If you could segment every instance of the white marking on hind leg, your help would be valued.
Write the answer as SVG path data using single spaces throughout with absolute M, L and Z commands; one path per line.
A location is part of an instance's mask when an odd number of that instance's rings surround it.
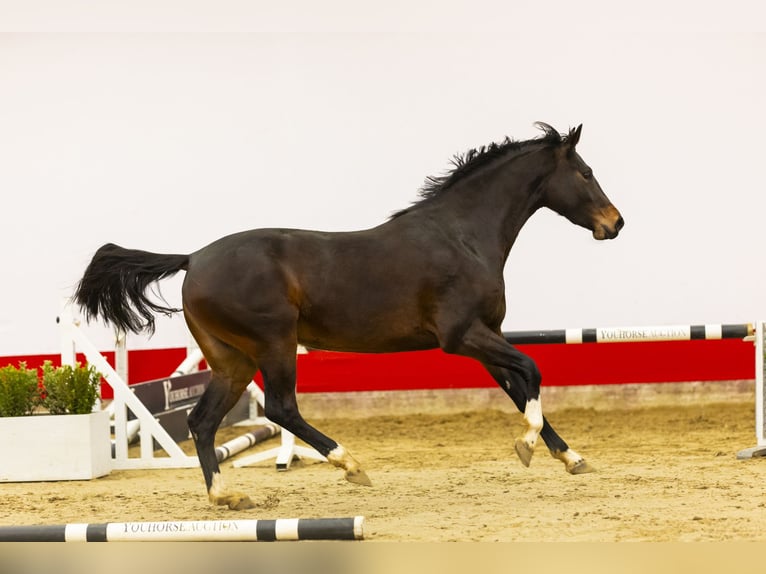
M 570 448 L 565 451 L 554 454 L 555 457 L 565 463 L 566 466 L 569 467 L 573 466 L 583 461 L 583 457 L 576 452 Z
M 551 451 L 552 456 L 557 459 L 562 461 L 565 465 L 566 470 L 571 474 L 583 474 L 592 472 L 596 469 L 586 462 L 584 458 L 576 452 L 570 448 L 565 451 Z
M 338 445 L 337 447 L 328 453 L 327 458 L 328 461 L 335 466 L 350 472 L 359 470 L 359 463 L 342 445 Z
M 367 486 L 371 486 L 371 483 L 365 472 L 361 468 L 359 462 L 341 445 L 339 445 L 327 454 L 327 461 L 337 467 L 344 469 L 346 472 L 345 478 L 350 482 Z
M 223 477 L 220 473 L 214 473 L 212 477 L 212 481 L 211 486 L 208 492 L 209 493 L 209 497 L 212 502 L 216 502 L 218 500 L 227 495 L 225 483 Z
M 340 467 L 345 468 L 343 461 L 349 456 L 346 450 L 342 445 L 338 444 L 334 449 L 329 452 L 326 458 L 334 465 Z
M 255 505 L 248 496 L 237 492 L 229 492 L 225 484 L 221 473 L 213 473 L 211 484 L 208 494 L 210 502 L 216 505 L 225 505 L 234 510 L 241 510 L 253 508 Z
M 527 401 L 524 412 L 524 418 L 528 425 L 528 429 L 524 436 L 524 440 L 529 447 L 533 449 L 535 446 L 540 432 L 543 427 L 543 417 L 540 399 L 532 399 Z

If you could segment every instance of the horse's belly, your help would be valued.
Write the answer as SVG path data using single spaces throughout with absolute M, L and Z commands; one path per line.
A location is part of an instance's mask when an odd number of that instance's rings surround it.
M 298 328 L 298 342 L 306 347 L 325 350 L 349 352 L 370 353 L 382 353 L 430 349 L 438 346 L 438 342 L 433 334 L 421 329 L 395 329 L 396 325 L 382 324 L 372 320 L 363 325 L 315 325 L 308 322 L 299 321 Z

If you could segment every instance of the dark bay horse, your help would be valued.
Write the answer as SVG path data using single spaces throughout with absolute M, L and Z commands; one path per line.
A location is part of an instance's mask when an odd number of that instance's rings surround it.
M 352 482 L 369 486 L 368 476 L 348 450 L 304 421 L 296 402 L 296 345 L 328 350 L 379 353 L 438 348 L 479 360 L 524 415 L 528 429 L 514 447 L 524 465 L 529 465 L 538 437 L 542 437 L 554 457 L 561 460 L 572 474 L 592 471 L 590 465 L 567 445 L 543 417 L 539 395 L 541 376 L 534 362 L 507 342 L 500 331 L 506 311 L 503 272 L 507 256 L 523 224 L 539 209 L 545 206 L 590 231 L 596 240 L 616 238 L 624 220 L 601 189 L 590 168 L 576 151 L 582 125 L 562 135 L 547 124 L 537 123 L 544 135 L 527 141 L 504 140 L 454 158 L 451 172 L 426 181 L 420 200 L 375 228 L 353 232 L 325 232 L 289 229 L 257 229 L 226 236 L 189 255 L 152 253 L 106 244 L 96 252 L 73 296 L 89 320 L 99 317 L 126 332 L 155 331 L 154 314 L 181 311 L 151 300 L 145 293 L 151 284 L 183 270 L 182 307 L 186 322 L 212 370 L 211 382 L 188 419 L 211 502 L 237 509 L 254 507 L 249 497 L 226 489 L 214 451 L 214 438 L 221 421 L 259 369 L 265 382 L 265 415 L 319 451 Z

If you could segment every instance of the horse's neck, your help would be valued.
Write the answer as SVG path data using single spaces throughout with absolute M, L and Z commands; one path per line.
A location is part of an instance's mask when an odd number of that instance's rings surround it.
M 513 161 L 500 163 L 460 184 L 465 188 L 452 190 L 445 198 L 443 208 L 451 211 L 451 215 L 456 230 L 486 256 L 495 259 L 503 266 L 522 227 L 540 206 L 535 192 L 542 179 L 540 170 L 529 170 L 527 158 L 518 158 Z

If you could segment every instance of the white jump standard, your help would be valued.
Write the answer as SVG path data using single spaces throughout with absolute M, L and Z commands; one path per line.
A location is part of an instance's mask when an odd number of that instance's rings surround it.
M 766 456 L 766 379 L 764 371 L 765 363 L 764 358 L 764 354 L 766 347 L 766 327 L 763 321 L 757 321 L 754 338 L 755 346 L 755 414 L 756 446 L 740 450 L 737 454 L 737 459 L 761 458 Z
M 75 523 L 62 525 L 22 526 L 0 526 L 0 542 L 107 542 L 130 541 L 262 541 L 335 540 L 363 540 L 364 516 L 346 518 L 243 520 L 134 522 L 97 524 Z

